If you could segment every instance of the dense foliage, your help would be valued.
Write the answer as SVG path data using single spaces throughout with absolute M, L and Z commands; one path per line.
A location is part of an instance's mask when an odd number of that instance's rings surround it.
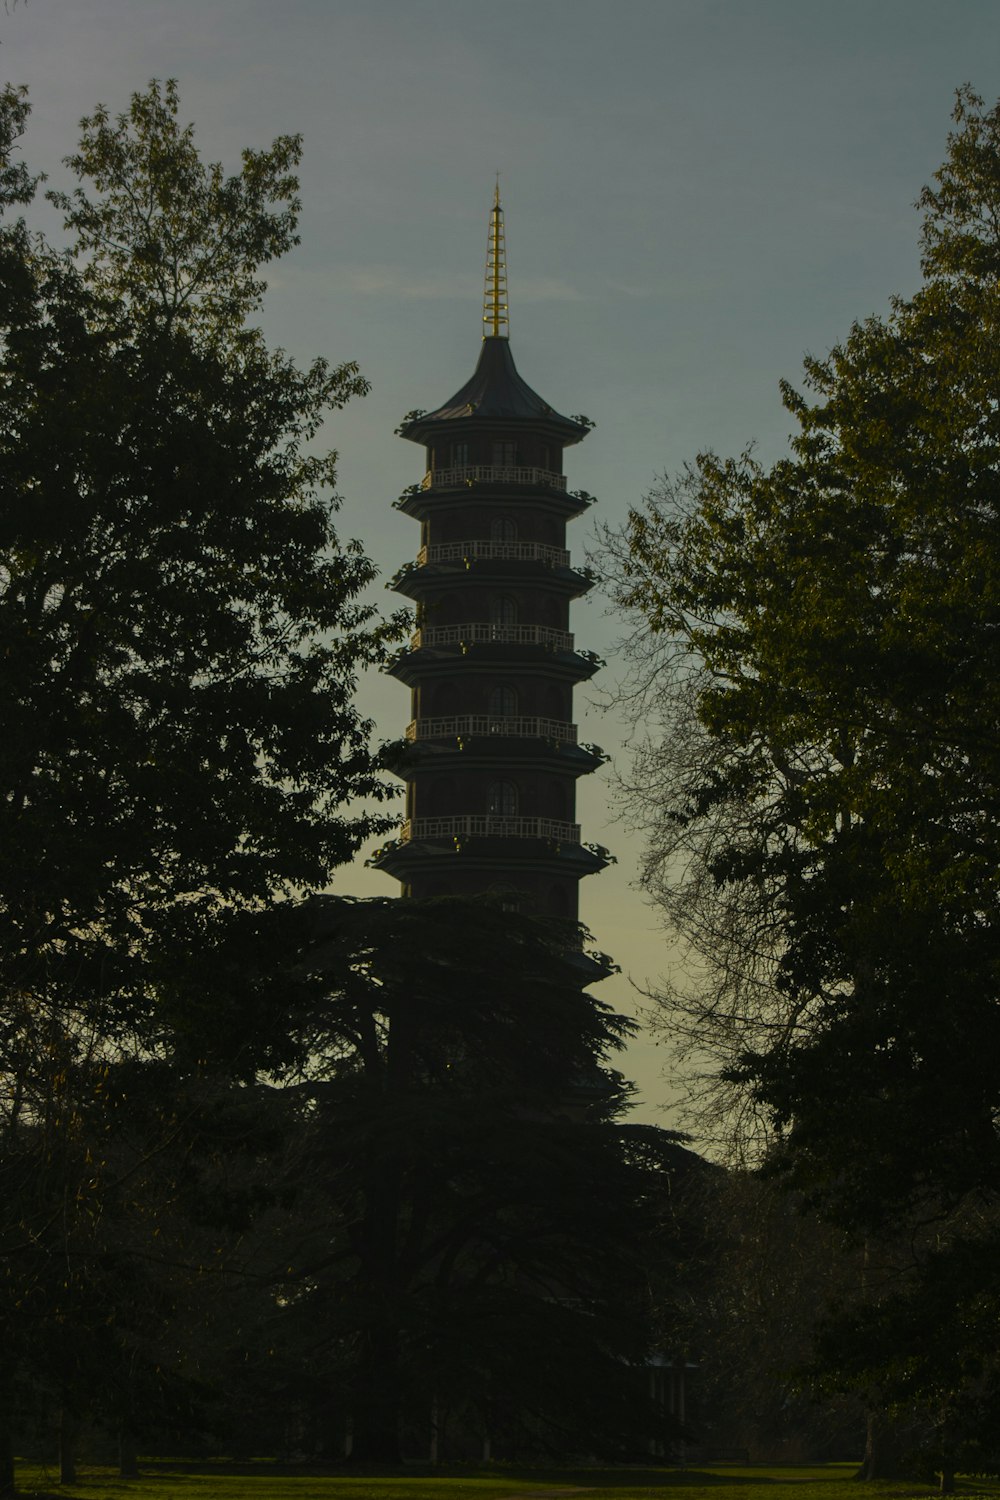
M 352 694 L 359 669 L 380 659 L 384 629 L 360 598 L 374 571 L 356 544 L 340 545 L 333 526 L 333 455 L 312 451 L 325 415 L 367 387 L 353 365 L 298 367 L 248 323 L 264 292 L 258 268 L 295 244 L 297 139 L 246 154 L 236 177 L 201 163 L 190 130 L 179 125 L 176 89 L 151 85 L 116 122 L 102 109 L 83 123 L 80 150 L 68 163 L 81 184 L 70 197 L 54 194 L 75 241 L 57 251 L 10 212 L 30 205 L 37 183 L 18 156 L 29 108 L 23 94 L 8 87 L 0 103 L 0 427 L 0 656 L 4 710 L 0 781 L 0 1375 L 4 1418 L 27 1365 L 45 1381 L 57 1406 L 111 1368 L 108 1345 L 129 1322 L 122 1257 L 147 1253 L 155 1202 L 172 1197 L 164 1185 L 148 1199 L 150 1165 L 200 1133 L 180 1095 L 164 1096 L 158 1069 L 171 1050 L 167 998 L 203 971 L 207 955 L 236 940 L 241 918 L 324 882 L 377 824 L 348 804 L 385 795 Z M 201 1027 L 210 1026 L 210 996 L 203 991 Z
M 675 483 L 665 482 L 611 545 L 617 560 L 616 599 L 637 618 L 632 690 L 649 726 L 626 794 L 648 836 L 645 882 L 697 953 L 702 984 L 671 995 L 668 1021 L 692 1050 L 711 1056 L 710 1102 L 744 1133 L 756 1126 L 770 1165 L 834 1220 L 874 1241 L 892 1277 L 866 1289 L 878 1310 L 853 1314 L 825 1333 L 826 1361 L 884 1405 L 926 1401 L 940 1427 L 937 1448 L 968 1439 L 1000 1448 L 990 1411 L 1000 1373 L 980 1337 L 982 1309 L 997 1299 L 995 1205 L 1000 1182 L 1000 907 L 998 821 L 1000 794 L 1000 552 L 997 503 L 1000 444 L 1000 110 L 961 90 L 946 162 L 923 195 L 923 286 L 884 317 L 858 324 L 828 358 L 806 362 L 806 395 L 784 387 L 785 404 L 799 425 L 790 456 L 767 469 L 753 459 L 704 456 Z
M 144 1013 L 147 976 L 165 950 L 172 966 L 220 911 L 321 884 L 370 831 L 370 821 L 342 811 L 353 797 L 382 794 L 352 695 L 357 671 L 379 655 L 379 631 L 359 597 L 374 571 L 356 545 L 339 546 L 332 524 L 333 457 L 306 451 L 326 412 L 366 389 L 354 366 L 297 368 L 244 321 L 261 299 L 255 269 L 294 243 L 294 139 L 245 156 L 242 174 L 226 181 L 217 167 L 204 167 L 177 118 L 176 94 L 153 87 L 113 126 L 102 111 L 84 123 L 82 151 L 69 162 L 98 195 L 56 196 L 77 236 L 72 255 L 55 253 L 17 222 L 3 230 L 0 295 L 2 350 L 0 596 L 5 714 L 0 891 L 0 960 L 4 993 L 73 992 L 76 1006 L 114 1007 L 119 1017 Z M 7 156 L 23 123 L 24 101 L 6 94 Z M 28 195 L 24 173 L 11 167 L 14 195 Z
M 432 1430 L 438 1453 L 479 1457 L 483 1440 L 504 1451 L 641 1452 L 652 1430 L 669 1444 L 673 1429 L 647 1408 L 642 1366 L 658 1334 L 650 1319 L 649 1281 L 654 1260 L 668 1259 L 673 1242 L 670 1185 L 693 1161 L 666 1132 L 621 1123 L 630 1091 L 610 1064 L 633 1025 L 580 988 L 580 969 L 567 954 L 577 936 L 496 906 L 454 898 L 353 902 L 319 897 L 300 913 L 307 934 L 300 969 L 317 999 L 302 1011 L 303 1066 L 285 1069 L 303 1104 L 302 1171 L 314 1198 L 315 1221 L 285 1294 L 285 1332 L 309 1346 L 314 1390 L 304 1410 L 338 1411 L 323 1445 L 335 1454 L 349 1426 L 355 1458 L 392 1461 L 408 1436 L 411 1451 L 428 1451 Z

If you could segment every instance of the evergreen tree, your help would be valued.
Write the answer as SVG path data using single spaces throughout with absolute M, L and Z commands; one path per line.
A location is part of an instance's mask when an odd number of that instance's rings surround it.
M 649 1287 L 654 1239 L 665 1215 L 667 1184 L 689 1157 L 668 1133 L 621 1124 L 629 1089 L 610 1064 L 632 1024 L 580 988 L 580 969 L 566 953 L 577 932 L 560 932 L 496 905 L 451 898 L 352 902 L 320 897 L 301 912 L 307 923 L 298 1014 L 302 1053 L 283 1062 L 286 1085 L 295 1081 L 306 1105 L 303 1166 L 318 1217 L 294 1279 L 282 1290 L 288 1323 L 308 1338 L 308 1365 L 319 1368 L 341 1422 L 326 1437 L 336 1453 L 349 1419 L 355 1459 L 397 1461 L 404 1427 L 424 1446 L 434 1425 L 511 1450 L 519 1444 L 567 1451 L 642 1452 L 652 1432 L 641 1373 L 652 1336 Z

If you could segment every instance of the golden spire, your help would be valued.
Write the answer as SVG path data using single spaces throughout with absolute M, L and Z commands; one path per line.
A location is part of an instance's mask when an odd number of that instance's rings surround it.
M 500 336 L 509 337 L 509 326 L 507 296 L 507 282 L 503 213 L 500 201 L 498 172 L 490 221 L 486 266 L 483 324 L 485 336 Z

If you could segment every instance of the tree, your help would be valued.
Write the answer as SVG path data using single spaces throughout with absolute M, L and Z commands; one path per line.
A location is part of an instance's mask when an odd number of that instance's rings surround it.
M 668 1133 L 620 1125 L 628 1090 L 609 1063 L 631 1024 L 584 991 L 566 946 L 576 938 L 494 905 L 448 897 L 425 901 L 316 899 L 302 909 L 300 991 L 292 1009 L 303 1050 L 281 1062 L 286 1087 L 296 1086 L 304 1105 L 303 1175 L 318 1214 L 280 1289 L 286 1324 L 308 1341 L 307 1368 L 323 1371 L 324 1446 L 337 1453 L 347 1419 L 352 1425 L 354 1458 L 384 1463 L 398 1460 L 403 1422 L 425 1443 L 433 1427 L 491 1437 L 508 1448 L 526 1442 L 579 1451 L 629 1449 L 650 1432 L 639 1375 L 650 1335 L 647 1286 L 650 1238 L 664 1209 L 659 1193 L 684 1156 Z
M 842 1307 L 857 1307 L 864 1258 L 847 1234 L 802 1211 L 794 1198 L 757 1174 L 716 1168 L 696 1175 L 685 1193 L 682 1219 L 694 1230 L 687 1302 L 681 1326 L 699 1366 L 698 1398 L 704 1416 L 698 1442 L 713 1452 L 739 1450 L 752 1462 L 814 1462 L 842 1458 L 859 1441 L 864 1429 L 863 1410 L 856 1394 L 824 1390 L 821 1400 L 801 1373 L 816 1357 L 816 1311 L 834 1300 Z
M 360 599 L 375 570 L 356 543 L 341 544 L 333 527 L 335 455 L 314 449 L 325 415 L 368 388 L 353 364 L 297 366 L 250 323 L 265 290 L 259 269 L 296 243 L 298 137 L 245 153 L 236 176 L 200 162 L 191 127 L 180 126 L 176 86 L 152 83 L 116 121 L 102 107 L 83 123 L 80 150 L 67 161 L 81 185 L 71 194 L 52 193 L 75 240 L 61 253 L 9 216 L 0 228 L 0 648 L 5 728 L 0 754 L 0 1165 L 7 1188 L 0 1213 L 0 1253 L 22 1291 L 100 1197 L 113 1152 L 94 1156 L 80 1134 L 112 1069 L 177 1046 L 166 1032 L 167 997 L 240 927 L 240 918 L 324 885 L 335 866 L 349 859 L 380 820 L 358 811 L 356 800 L 387 796 L 353 697 L 357 672 L 378 660 L 391 632 Z M 0 207 L 29 206 L 37 183 L 16 155 L 28 114 L 24 94 L 9 88 L 0 97 Z M 211 1021 L 210 1002 L 188 1029 L 189 1055 Z M 49 1169 L 63 1161 L 65 1180 L 25 1170 L 38 1150 Z M 0 1385 L 11 1380 L 12 1339 L 0 1359 Z M 65 1203 L 83 1217 L 67 1228 Z
M 654 720 L 625 792 L 650 837 L 644 879 L 701 960 L 704 987 L 674 999 L 674 1024 L 690 1045 L 710 1054 L 721 1106 L 764 1125 L 769 1166 L 844 1226 L 880 1238 L 935 1217 L 957 1263 L 980 1268 L 950 1287 L 955 1304 L 996 1293 L 981 1279 L 985 1257 L 962 1252 L 969 1201 L 993 1201 L 1000 1186 L 1000 1083 L 993 1063 L 1000 1040 L 998 883 L 1000 552 L 997 543 L 1000 111 L 961 89 L 946 163 L 923 195 L 923 285 L 913 297 L 895 299 L 888 317 L 859 323 L 827 359 L 806 361 L 807 398 L 785 385 L 784 401 L 800 427 L 789 457 L 765 470 L 749 454 L 729 462 L 705 455 L 673 485 L 665 482 L 612 545 L 618 602 L 637 618 L 632 692 Z M 918 1295 L 927 1266 L 907 1278 Z
M 74 992 L 99 988 L 102 1006 L 134 1007 L 143 974 L 164 950 L 172 966 L 216 910 L 319 887 L 371 830 L 372 820 L 342 811 L 353 797 L 386 795 L 368 749 L 369 727 L 351 702 L 357 670 L 379 657 L 382 632 L 358 597 L 374 572 L 356 545 L 339 546 L 332 524 L 333 456 L 307 452 L 325 413 L 366 388 L 353 366 L 298 368 L 245 322 L 263 294 L 256 268 L 294 243 L 296 139 L 282 138 L 266 153 L 247 152 L 238 178 L 199 163 L 189 129 L 178 127 L 176 90 L 152 85 L 114 125 L 102 109 L 84 123 L 81 150 L 69 163 L 99 194 L 53 195 L 77 236 L 70 258 L 39 247 L 16 225 L 5 240 L 1 470 L 5 494 L 0 625 L 4 637 L 8 715 L 1 950 L 11 988 L 46 962 L 54 972 L 74 972 Z

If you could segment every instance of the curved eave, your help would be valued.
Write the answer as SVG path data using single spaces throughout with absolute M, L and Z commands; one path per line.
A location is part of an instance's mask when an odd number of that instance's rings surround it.
M 581 950 L 575 950 L 567 953 L 567 961 L 583 978 L 583 983 L 588 985 L 602 981 L 618 971 L 618 967 L 608 956 L 601 954 L 594 954 Z
M 409 441 L 424 444 L 439 432 L 456 429 L 469 430 L 477 424 L 486 424 L 494 431 L 499 425 L 521 428 L 527 423 L 540 430 L 545 429 L 564 446 L 575 444 L 586 436 L 589 427 L 556 411 L 527 384 L 517 371 L 507 337 L 487 336 L 484 341 L 474 374 L 451 398 L 436 409 L 414 418 L 400 429 L 400 435 Z
M 599 749 L 566 742 L 520 737 L 481 735 L 470 735 L 449 739 L 409 741 L 401 748 L 399 757 L 389 769 L 405 781 L 427 769 L 442 769 L 442 761 L 461 757 L 463 764 L 499 768 L 514 762 L 522 766 L 534 762 L 544 769 L 555 769 L 576 777 L 594 772 L 608 759 Z
M 590 428 L 553 412 L 552 417 L 495 415 L 478 410 L 467 409 L 465 413 L 458 412 L 448 416 L 426 415 L 415 419 L 398 430 L 401 437 L 422 446 L 431 446 L 437 437 L 464 437 L 480 428 L 488 431 L 491 435 L 508 431 L 512 434 L 523 431 L 527 424 L 541 436 L 556 441 L 565 448 L 581 442 L 587 435 Z
M 593 500 L 540 485 L 531 490 L 523 484 L 504 486 L 493 483 L 482 483 L 461 489 L 428 487 L 417 492 L 406 492 L 392 503 L 396 510 L 418 521 L 431 518 L 436 512 L 464 507 L 471 500 L 496 500 L 507 505 L 523 505 L 537 511 L 547 511 L 565 520 L 571 520 L 581 515 L 593 504 Z M 509 493 L 514 488 L 520 493 L 513 495 Z M 530 491 L 522 496 L 520 491 Z
M 366 862 L 367 866 L 378 869 L 405 881 L 417 871 L 454 867 L 455 860 L 461 860 L 464 867 L 494 870 L 503 867 L 514 869 L 536 869 L 543 863 L 580 878 L 601 871 L 612 860 L 606 851 L 597 852 L 598 848 L 539 839 L 464 836 L 437 840 L 417 839 L 388 844 L 377 850 Z
M 386 587 L 418 603 L 428 589 L 453 587 L 457 577 L 474 574 L 487 581 L 498 580 L 545 582 L 549 588 L 572 598 L 582 597 L 594 587 L 595 580 L 570 567 L 552 567 L 545 563 L 527 560 L 474 558 L 447 563 L 412 564 L 390 579 Z
M 406 651 L 389 663 L 383 670 L 407 686 L 415 686 L 424 675 L 453 673 L 459 663 L 464 671 L 470 667 L 490 671 L 518 668 L 536 671 L 540 668 L 546 676 L 557 675 L 575 683 L 589 680 L 605 663 L 594 654 L 593 660 L 579 652 L 556 652 L 537 646 L 514 647 L 501 644 L 484 644 L 471 644 L 465 652 L 460 648 L 422 648 Z

